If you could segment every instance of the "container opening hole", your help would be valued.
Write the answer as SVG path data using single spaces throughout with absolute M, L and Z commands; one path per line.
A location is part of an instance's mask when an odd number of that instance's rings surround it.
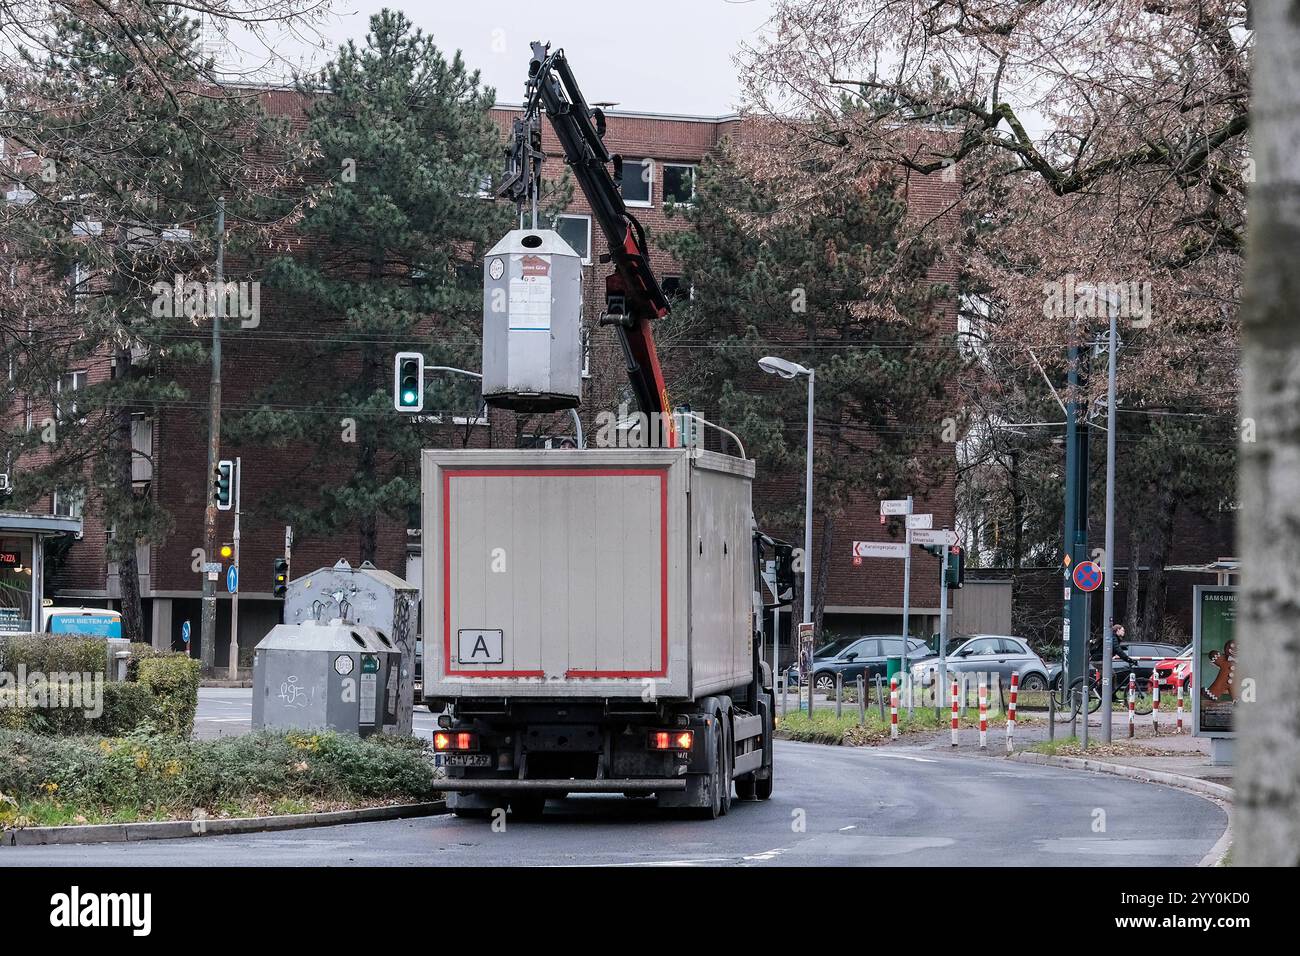
M 522 238 L 521 241 L 522 245 L 529 248 L 536 248 L 542 245 L 543 240 L 539 235 L 531 234 Z

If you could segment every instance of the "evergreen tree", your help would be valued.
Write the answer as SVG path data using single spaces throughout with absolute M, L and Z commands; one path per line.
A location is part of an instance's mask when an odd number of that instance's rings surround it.
M 684 210 L 692 228 L 663 240 L 678 258 L 691 295 L 678 301 L 662 335 L 676 402 L 688 402 L 705 417 L 740 433 L 762 476 L 790 476 L 791 496 L 756 518 L 763 527 L 799 529 L 803 525 L 802 479 L 806 435 L 804 382 L 777 384 L 756 367 L 759 358 L 772 353 L 816 370 L 814 507 L 820 544 L 813 594 L 814 617 L 820 625 L 831 555 L 836 552 L 837 519 L 855 495 L 868 499 L 898 497 L 921 490 L 951 470 L 951 446 L 940 445 L 944 419 L 955 415 L 947 406 L 945 385 L 960 363 L 951 335 L 945 333 L 943 309 L 949 290 L 927 278 L 936 254 L 922 240 L 901 241 L 906 210 L 898 183 L 886 176 L 863 176 L 838 190 L 803 196 L 786 183 L 747 168 L 731 149 L 701 168 L 694 203 Z
M 99 512 L 110 530 L 106 556 L 118 564 L 125 637 L 144 638 L 136 546 L 165 538 L 174 525 L 155 496 L 133 486 L 133 419 L 150 418 L 162 405 L 189 400 L 176 375 L 206 355 L 199 329 L 214 304 L 204 292 L 190 297 L 190 308 L 174 311 L 171 287 L 177 276 L 195 284 L 210 279 L 212 210 L 217 197 L 225 195 L 233 219 L 244 214 L 254 179 L 264 188 L 275 179 L 266 169 L 253 169 L 245 153 L 269 133 L 249 95 L 218 89 L 199 51 L 200 26 L 176 8 L 56 11 L 52 36 L 39 55 L 28 53 L 28 82 L 10 93 L 1 134 L 33 155 L 12 167 L 8 177 L 25 193 L 4 210 L 4 253 L 13 279 L 3 298 L 3 348 L 11 374 L 8 419 L 19 427 L 5 434 L 6 453 L 24 462 L 14 475 L 14 497 L 20 507 L 53 492 Z M 31 413 L 25 426 L 19 402 Z
M 479 366 L 482 284 L 479 264 L 487 247 L 509 228 L 509 209 L 488 199 L 491 171 L 500 163 L 500 137 L 488 114 L 495 96 L 457 54 L 449 59 L 401 14 L 386 10 L 372 17 L 364 43 L 343 45 L 321 75 L 323 91 L 301 85 L 303 95 L 313 97 L 308 132 L 315 153 L 300 171 L 306 184 L 306 212 L 295 228 L 306 252 L 278 256 L 265 264 L 265 285 L 286 299 L 318 310 L 317 329 L 283 362 L 282 373 L 255 397 L 256 409 L 231 423 L 230 437 L 303 448 L 311 461 L 341 478 L 322 488 L 285 487 L 279 512 L 305 535 L 357 527 L 361 560 L 375 559 L 379 516 L 405 517 L 420 497 L 415 469 L 419 448 L 438 444 L 436 422 L 403 416 L 392 409 L 392 359 L 397 350 L 420 349 L 432 363 L 474 370 Z M 445 375 L 430 381 L 425 406 L 476 416 L 480 408 L 476 381 Z

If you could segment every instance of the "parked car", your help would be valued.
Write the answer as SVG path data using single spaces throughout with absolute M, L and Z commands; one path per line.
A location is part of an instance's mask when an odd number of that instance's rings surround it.
M 832 657 L 814 659 L 814 686 L 819 692 L 828 693 L 834 691 L 836 674 L 842 674 L 845 686 L 854 683 L 861 674 L 871 681 L 878 675 L 882 677 L 887 676 L 888 658 L 903 656 L 903 635 L 862 636 L 853 640 Z M 909 656 L 926 652 L 926 644 L 922 639 L 910 638 L 907 643 Z
M 1162 660 L 1154 666 L 1153 672 L 1159 685 L 1163 689 L 1176 690 L 1181 685 L 1186 693 L 1190 693 L 1192 682 L 1192 645 L 1188 645 L 1179 655 Z
M 841 651 L 846 650 L 849 646 L 862 639 L 859 635 L 850 637 L 837 638 L 815 649 L 814 654 L 814 663 L 818 661 L 837 657 Z M 799 663 L 795 660 L 785 669 L 785 678 L 788 683 L 799 684 L 806 684 L 808 675 L 800 673 Z
M 1015 636 L 979 634 L 969 636 L 946 657 L 946 668 L 949 673 L 985 673 L 999 675 L 1004 685 L 1009 684 L 1012 673 L 1019 674 L 1019 688 L 1028 691 L 1045 691 L 1049 685 L 1049 667 L 1029 646 L 1026 640 Z M 935 655 L 920 660 L 911 666 L 912 680 L 922 686 L 931 686 L 938 676 L 939 657 Z

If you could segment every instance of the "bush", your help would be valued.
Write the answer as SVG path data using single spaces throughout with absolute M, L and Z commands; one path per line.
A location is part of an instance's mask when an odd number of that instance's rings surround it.
M 141 660 L 138 665 L 139 681 L 153 698 L 152 720 L 159 731 L 187 738 L 192 735 L 197 705 L 201 671 L 199 662 L 184 655 L 173 654 Z
M 57 737 L 0 730 L 0 804 L 8 797 L 20 806 L 53 799 L 88 812 L 127 807 L 149 812 L 186 812 L 200 808 L 214 812 L 233 803 L 294 799 L 349 801 L 360 799 L 425 800 L 436 794 L 434 771 L 424 740 L 378 735 L 366 738 L 327 732 L 266 732 L 208 740 L 191 740 L 168 736 L 133 735 L 119 738 Z
M 105 674 L 107 669 L 107 649 L 104 639 L 61 635 L 33 634 L 14 634 L 0 637 L 0 671 L 15 673 L 22 667 L 29 673 L 38 672 L 49 674 L 59 672 L 96 673 Z

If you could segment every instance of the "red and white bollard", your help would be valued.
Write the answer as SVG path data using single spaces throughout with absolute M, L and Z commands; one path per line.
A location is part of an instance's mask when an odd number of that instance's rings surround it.
M 896 675 L 890 679 L 890 718 L 891 722 L 890 731 L 891 738 L 895 739 L 899 737 L 898 716 L 898 707 L 899 703 L 898 686 L 898 678 Z
M 985 676 L 981 674 L 979 682 L 979 713 L 980 749 L 987 749 L 987 727 L 988 705 L 987 680 Z
M 1016 718 L 1018 683 L 1018 674 L 1012 672 L 1009 693 L 1007 723 L 1007 740 L 1006 749 L 1009 754 L 1013 749 L 1013 740 Z
M 1159 728 L 1160 704 L 1160 685 L 1154 674 L 1150 679 L 1150 684 L 1152 695 L 1153 736 L 1158 736 Z
M 1183 686 L 1180 681 L 1177 685 L 1176 714 L 1176 733 L 1181 735 L 1183 732 L 1183 721 L 1184 713 L 1183 704 L 1184 700 L 1183 691 Z
M 959 710 L 959 684 L 958 679 L 954 677 L 951 688 L 951 743 L 954 747 L 958 746 Z
M 1136 687 L 1136 678 L 1134 673 L 1130 672 L 1128 680 L 1127 702 L 1128 706 L 1128 738 L 1135 738 L 1135 709 Z

